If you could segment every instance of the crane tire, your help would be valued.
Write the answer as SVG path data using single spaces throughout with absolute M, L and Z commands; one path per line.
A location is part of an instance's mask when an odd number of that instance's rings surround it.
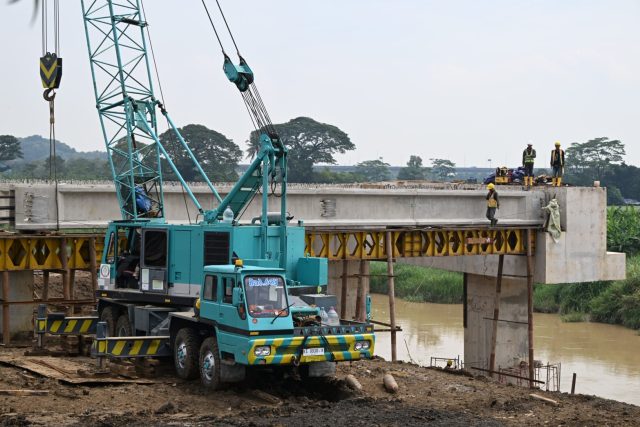
M 100 321 L 107 323 L 107 337 L 111 337 L 115 336 L 115 332 L 116 316 L 115 308 L 112 306 L 106 306 L 102 311 L 100 315 Z
M 128 337 L 133 336 L 133 332 L 128 314 L 124 313 L 119 316 L 115 328 L 115 336 L 122 337 Z
M 200 376 L 202 384 L 205 388 L 212 390 L 220 390 L 223 386 L 221 378 L 221 361 L 217 341 L 215 337 L 209 337 L 204 340 L 200 348 L 199 366 L 200 370 Z
M 197 378 L 199 374 L 198 363 L 199 363 L 200 337 L 197 331 L 191 328 L 184 328 L 179 330 L 176 336 L 174 344 L 174 364 L 178 378 L 190 380 Z

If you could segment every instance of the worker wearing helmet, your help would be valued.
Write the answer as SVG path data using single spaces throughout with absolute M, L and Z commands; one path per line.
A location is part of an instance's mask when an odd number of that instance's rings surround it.
M 524 173 L 525 187 L 533 186 L 534 180 L 534 174 L 533 172 L 535 159 L 536 157 L 536 152 L 533 148 L 531 142 L 529 142 L 526 149 L 523 152 L 522 158 L 522 162 L 524 169 Z
M 492 227 L 496 225 L 498 221 L 495 217 L 496 210 L 499 209 L 499 201 L 498 194 L 493 183 L 490 183 L 487 185 L 488 193 L 486 196 L 487 204 L 486 216 L 490 221 Z
M 565 155 L 564 151 L 560 147 L 560 142 L 556 141 L 555 144 L 555 149 L 551 153 L 551 159 L 550 164 L 552 168 L 553 172 L 552 177 L 552 186 L 559 186 L 561 185 L 564 166 L 565 164 Z

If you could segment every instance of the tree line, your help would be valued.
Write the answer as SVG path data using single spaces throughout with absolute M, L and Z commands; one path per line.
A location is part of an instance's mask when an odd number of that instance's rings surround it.
M 574 142 L 566 149 L 566 166 L 565 170 L 566 182 L 573 185 L 586 186 L 593 186 L 595 181 L 599 181 L 601 186 L 607 187 L 608 205 L 625 205 L 625 198 L 640 201 L 640 168 L 626 163 L 624 157 L 626 156 L 625 145 L 619 140 L 606 137 L 598 137 L 582 143 Z
M 307 117 L 299 117 L 274 126 L 288 150 L 289 182 L 298 183 L 341 183 L 389 181 L 395 178 L 390 170 L 390 165 L 381 158 L 362 161 L 356 164 L 354 170 L 349 172 L 335 172 L 317 165 L 337 165 L 336 155 L 355 150 L 356 146 L 345 132 L 333 125 L 319 122 Z M 49 179 L 106 180 L 111 179 L 111 170 L 105 155 L 105 159 L 74 158 L 68 159 L 58 156 L 26 162 L 17 162 L 23 155 L 19 139 L 10 135 L 1 135 L 0 140 L 0 161 L 4 166 L 3 177 L 9 179 Z M 189 124 L 179 130 L 210 179 L 216 182 L 232 182 L 238 179 L 238 167 L 243 158 L 243 153 L 238 145 L 221 133 L 198 124 Z M 449 179 L 455 177 L 455 163 L 445 159 L 431 159 L 431 167 L 425 167 L 420 156 L 412 155 L 404 168 L 400 170 L 397 178 L 402 180 Z M 201 177 L 186 152 L 172 133 L 167 131 L 158 136 L 185 181 L 200 181 Z M 256 155 L 260 147 L 258 131 L 253 131 L 247 142 L 246 156 L 248 161 Z M 177 178 L 168 165 L 165 158 L 163 168 L 165 179 L 170 180 Z M 11 166 L 6 165 L 10 160 Z
M 395 178 L 390 170 L 390 165 L 381 158 L 359 161 L 351 171 L 341 172 L 320 166 L 337 164 L 336 155 L 343 154 L 356 148 L 347 133 L 333 125 L 319 122 L 307 117 L 299 117 L 274 126 L 289 151 L 289 182 L 300 183 L 337 183 L 376 182 L 394 180 L 424 180 L 449 181 L 456 178 L 456 164 L 448 159 L 430 158 L 430 166 L 425 166 L 420 155 L 411 155 L 405 166 L 400 169 Z M 624 158 L 626 154 L 624 143 L 604 137 L 598 137 L 585 142 L 573 142 L 566 150 L 565 182 L 575 185 L 590 186 L 596 181 L 608 188 L 609 205 L 624 205 L 624 199 L 640 200 L 640 168 L 626 164 Z M 111 180 L 111 170 L 106 158 L 100 159 L 55 157 L 26 162 L 15 161 L 23 157 L 20 140 L 12 135 L 0 135 L 0 163 L 3 179 L 51 179 L 54 175 L 61 179 L 94 180 Z M 250 134 L 245 154 L 235 142 L 220 133 L 199 124 L 191 124 L 179 129 L 210 179 L 216 182 L 232 182 L 238 179 L 239 165 L 245 155 L 249 161 L 259 151 L 259 134 L 255 131 Z M 197 181 L 201 179 L 189 157 L 172 133 L 168 131 L 160 134 L 160 139 L 183 177 L 188 181 Z M 163 167 L 166 179 L 171 180 L 176 178 L 166 163 Z

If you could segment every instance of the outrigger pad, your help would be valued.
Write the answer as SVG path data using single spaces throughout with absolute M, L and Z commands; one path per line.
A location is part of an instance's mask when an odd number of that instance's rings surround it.
M 336 362 L 315 362 L 309 364 L 309 377 L 331 377 L 335 376 L 336 372 Z

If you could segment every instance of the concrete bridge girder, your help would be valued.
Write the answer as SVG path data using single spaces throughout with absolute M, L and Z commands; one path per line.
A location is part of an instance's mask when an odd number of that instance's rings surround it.
M 334 228 L 338 227 L 361 228 L 395 226 L 466 224 L 488 224 L 485 215 L 485 189 L 480 185 L 465 190 L 392 188 L 388 189 L 348 188 L 325 186 L 312 187 L 292 184 L 288 188 L 288 210 L 298 219 L 303 219 L 306 225 Z M 119 219 L 120 214 L 113 184 L 69 184 L 61 183 L 58 188 L 59 218 L 62 227 L 75 228 L 82 226 L 103 226 L 112 219 Z M 55 188 L 48 184 L 5 184 L 7 191 L 14 190 L 16 211 L 15 225 L 17 229 L 43 229 L 56 227 Z M 517 188 L 501 190 L 501 217 L 511 224 L 528 225 L 542 224 L 543 218 L 540 208 L 548 195 L 542 190 L 524 192 Z M 165 185 L 165 216 L 169 221 L 185 222 L 196 217 L 197 213 L 194 205 L 187 198 L 188 216 L 185 207 L 185 197 L 178 185 Z M 215 203 L 206 186 L 195 185 L 191 188 L 205 209 L 213 208 Z M 248 222 L 260 213 L 260 201 L 255 199 L 241 219 Z M 279 210 L 279 198 L 271 197 L 270 202 L 274 210 Z M 232 188 L 224 185 L 219 187 L 219 193 L 223 196 Z

